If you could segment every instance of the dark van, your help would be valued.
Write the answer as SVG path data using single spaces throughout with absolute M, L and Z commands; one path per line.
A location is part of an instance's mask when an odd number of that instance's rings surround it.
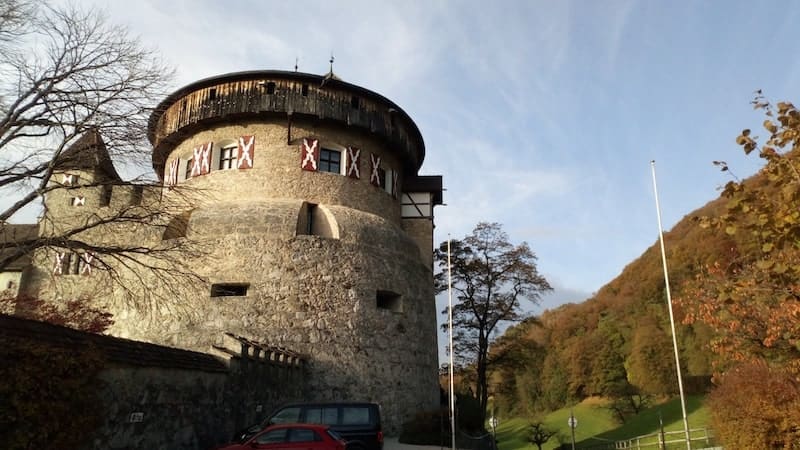
M 319 403 L 294 403 L 285 405 L 277 409 L 266 419 L 262 423 L 254 425 L 237 434 L 236 438 L 239 442 L 243 442 L 269 425 L 285 423 L 311 423 L 329 425 L 330 429 L 341 435 L 343 439 L 347 441 L 347 450 L 383 450 L 383 436 L 380 413 L 380 407 L 377 403 L 359 402 L 321 402 Z

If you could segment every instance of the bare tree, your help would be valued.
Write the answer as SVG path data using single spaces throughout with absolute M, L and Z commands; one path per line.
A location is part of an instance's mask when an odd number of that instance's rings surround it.
M 482 417 L 484 420 L 488 398 L 487 373 L 490 364 L 488 353 L 492 335 L 502 321 L 515 322 L 526 317 L 521 308 L 521 299 L 537 303 L 541 294 L 552 289 L 544 277 L 539 274 L 536 265 L 536 256 L 525 242 L 515 246 L 510 243 L 508 237 L 498 223 L 478 223 L 471 234 L 460 240 L 451 241 L 452 288 L 457 297 L 457 302 L 453 307 L 454 347 L 452 351 L 466 362 L 474 364 L 476 371 L 476 395 L 479 400 Z M 448 288 L 448 265 L 447 242 L 442 242 L 434 255 L 440 270 L 435 279 L 437 291 L 441 292 Z
M 27 210 L 40 208 L 39 236 L 0 243 L 0 270 L 36 251 L 79 252 L 92 255 L 92 267 L 105 269 L 105 273 L 132 293 L 131 281 L 145 282 L 150 275 L 172 279 L 194 275 L 182 262 L 181 253 L 188 242 L 178 239 L 155 240 L 154 246 L 145 239 L 111 239 L 115 236 L 130 236 L 136 226 L 154 236 L 174 225 L 191 202 L 165 204 L 160 198 L 161 182 L 153 177 L 139 176 L 124 181 L 117 173 L 112 162 L 133 167 L 146 165 L 150 159 L 146 138 L 147 122 L 154 105 L 165 96 L 172 73 L 151 50 L 144 47 L 123 28 L 108 23 L 101 12 L 70 6 L 54 6 L 22 0 L 0 0 L 0 185 L 0 198 L 11 199 L 0 203 L 0 228 L 20 217 Z M 127 194 L 128 199 L 67 217 L 52 209 L 48 200 L 69 195 L 77 187 L 60 179 L 57 175 L 75 169 L 92 171 L 93 175 L 81 181 L 80 189 Z

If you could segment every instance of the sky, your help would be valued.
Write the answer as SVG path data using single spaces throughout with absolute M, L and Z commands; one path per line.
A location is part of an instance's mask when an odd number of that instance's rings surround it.
M 419 126 L 426 144 L 426 159 L 420 174 L 444 176 L 446 206 L 437 207 L 435 242 L 464 237 L 481 221 L 499 222 L 514 243 L 526 241 L 538 256 L 538 269 L 556 289 L 531 312 L 584 300 L 614 278 L 659 237 L 650 160 L 655 160 L 664 229 L 719 195 L 719 187 L 731 179 L 711 163 L 723 159 L 739 177 L 750 175 L 760 167 L 757 156 L 745 157 L 734 141 L 743 128 L 759 129 L 764 117 L 749 104 L 758 88 L 772 101 L 797 100 L 800 87 L 800 41 L 797 37 L 800 2 L 784 1 L 759 2 L 726 0 L 688 1 L 470 1 L 402 0 L 339 1 L 81 0 L 77 4 L 105 8 L 110 22 L 125 26 L 147 46 L 156 49 L 176 70 L 175 88 L 205 77 L 246 70 L 293 70 L 296 62 L 301 72 L 326 74 L 334 54 L 333 71 L 344 80 L 382 94 L 402 107 Z

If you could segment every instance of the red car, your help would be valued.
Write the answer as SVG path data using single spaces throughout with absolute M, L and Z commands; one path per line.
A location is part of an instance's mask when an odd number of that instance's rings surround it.
M 273 450 L 284 449 L 289 450 L 293 449 L 312 450 L 345 450 L 346 442 L 334 431 L 328 425 L 306 424 L 279 424 L 267 427 L 243 443 L 226 445 L 218 448 L 218 450 L 247 450 L 258 449 Z

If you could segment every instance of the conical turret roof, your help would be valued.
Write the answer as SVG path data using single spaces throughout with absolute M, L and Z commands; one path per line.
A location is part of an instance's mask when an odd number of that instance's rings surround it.
M 97 129 L 91 129 L 85 133 L 57 158 L 56 169 L 61 170 L 67 170 L 72 169 L 93 171 L 110 181 L 120 181 L 121 179 L 115 169 L 102 137 Z

